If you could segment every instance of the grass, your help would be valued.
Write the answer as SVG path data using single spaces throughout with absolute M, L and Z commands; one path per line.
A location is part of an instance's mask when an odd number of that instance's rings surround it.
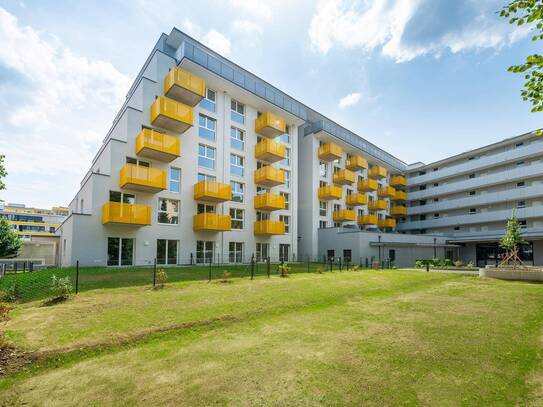
M 540 351 L 543 325 L 543 285 L 486 280 L 458 275 L 401 271 L 363 271 L 319 274 L 300 273 L 287 278 L 234 279 L 233 284 L 209 283 L 199 281 L 170 283 L 164 290 L 155 291 L 140 287 L 88 291 L 61 305 L 44 308 L 39 302 L 19 305 L 5 327 L 7 338 L 30 352 L 49 356 L 25 370 L 0 380 L 0 405 L 234 405 L 498 405 L 540 405 L 543 401 L 543 374 Z

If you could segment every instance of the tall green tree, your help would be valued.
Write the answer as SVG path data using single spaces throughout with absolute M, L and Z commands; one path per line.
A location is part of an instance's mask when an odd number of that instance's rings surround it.
M 524 74 L 525 82 L 524 87 L 521 92 L 521 96 L 525 101 L 529 101 L 532 106 L 532 112 L 536 112 L 543 111 L 543 56 L 538 54 L 527 55 L 525 63 L 519 65 L 515 65 L 508 68 L 509 72 Z M 543 40 L 543 0 L 512 0 L 500 11 L 500 15 L 508 19 L 511 24 L 518 26 L 530 25 L 532 32 L 532 41 Z
M 0 155 L 0 191 L 6 189 L 6 186 L 4 182 L 3 181 L 3 177 L 4 179 L 7 175 L 7 172 L 5 168 L 5 162 L 4 164 L 5 157 L 4 155 Z
M 520 224 L 517 219 L 515 211 L 513 208 L 512 216 L 507 222 L 506 229 L 505 233 L 500 242 L 500 246 L 508 251 L 516 250 L 520 244 L 525 243 L 525 242 L 522 236 L 521 228 Z
M 5 258 L 16 257 L 22 246 L 22 241 L 19 235 L 14 230 L 4 217 L 0 216 L 0 258 Z M 5 157 L 4 155 L 0 155 L 0 190 L 5 190 L 6 186 L 3 180 L 7 174 L 4 161 Z

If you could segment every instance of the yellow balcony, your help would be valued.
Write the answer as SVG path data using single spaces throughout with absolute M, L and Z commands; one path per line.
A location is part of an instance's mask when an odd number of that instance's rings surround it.
M 286 158 L 286 147 L 283 143 L 278 143 L 270 139 L 264 139 L 255 145 L 255 157 L 256 159 L 272 163 L 279 161 Z
M 205 80 L 190 72 L 178 67 L 175 67 L 168 72 L 163 81 L 164 89 L 164 94 L 168 97 L 193 107 L 197 105 L 205 95 Z
M 387 176 L 388 172 L 386 168 L 381 166 L 375 165 L 368 170 L 368 177 L 373 178 L 384 178 Z
M 358 224 L 361 225 L 377 225 L 378 223 L 378 219 L 377 215 L 364 215 L 358 217 Z
M 167 162 L 170 162 L 180 156 L 180 142 L 178 138 L 146 128 L 141 130 L 136 139 L 136 155 Z
M 390 180 L 389 184 L 394 187 L 406 187 L 407 185 L 407 181 L 405 177 L 401 175 L 395 175 L 391 177 Z
M 355 194 L 347 195 L 346 200 L 346 205 L 349 206 L 355 206 L 366 205 L 368 202 L 368 198 L 366 195 L 359 193 L 353 193 Z
M 396 206 L 395 206 L 390 209 L 390 214 L 394 216 L 406 216 L 407 214 L 407 207 L 400 205 Z
M 338 222 L 355 221 L 356 219 L 356 215 L 354 211 L 352 210 L 338 210 L 333 212 L 333 220 L 334 222 Z
M 284 222 L 279 221 L 267 220 L 259 221 L 254 222 L 254 235 L 280 235 L 285 234 L 285 226 Z
M 125 164 L 120 171 L 120 187 L 123 188 L 138 190 L 149 192 L 157 192 L 166 189 L 166 174 L 164 171 L 154 168 L 140 166 L 133 164 Z
M 255 124 L 255 132 L 265 137 L 274 138 L 282 134 L 286 133 L 286 123 L 284 119 L 270 112 L 264 112 L 256 119 Z
M 392 228 L 396 227 L 396 221 L 395 219 L 387 218 L 388 219 L 380 220 L 379 220 L 378 224 L 379 228 Z
M 360 181 L 359 181 L 357 185 L 357 188 L 359 192 L 367 192 L 376 191 L 378 188 L 378 183 L 376 180 L 370 179 L 365 179 Z
M 323 161 L 330 162 L 341 158 L 343 151 L 341 147 L 333 143 L 329 143 L 321 146 L 318 151 L 318 155 L 319 159 Z
M 193 216 L 193 231 L 231 231 L 231 217 L 228 215 L 223 215 L 212 213 L 202 213 Z
M 215 202 L 221 202 L 228 201 L 232 199 L 231 185 L 212 181 L 203 180 L 194 185 L 194 200 L 200 201 Z
M 189 106 L 171 99 L 160 96 L 155 99 L 155 100 L 151 106 L 150 113 L 150 120 L 153 125 L 166 129 L 176 133 L 182 133 L 189 129 L 193 124 L 193 109 Z
M 264 166 L 254 172 L 254 176 L 255 184 L 267 187 L 272 187 L 284 184 L 285 180 L 285 174 L 283 170 L 279 169 L 269 166 Z
M 378 196 L 382 198 L 394 198 L 396 192 L 395 188 L 389 186 L 385 186 L 378 189 Z
M 122 224 L 140 226 L 151 224 L 151 207 L 147 205 L 122 203 L 118 202 L 106 202 L 102 208 L 102 224 Z
M 407 193 L 404 191 L 397 190 L 394 197 L 394 201 L 407 201 Z
M 368 209 L 372 211 L 377 210 L 386 210 L 388 207 L 387 202 L 383 200 L 373 200 L 375 201 L 370 201 L 368 204 Z
M 319 188 L 318 193 L 318 198 L 321 200 L 338 200 L 342 199 L 342 188 L 337 186 L 329 185 L 325 186 L 323 186 Z
M 346 164 L 346 168 L 350 170 L 355 171 L 366 169 L 368 168 L 368 165 L 367 160 L 360 156 L 352 156 L 347 160 Z
M 265 193 L 260 195 L 256 195 L 254 199 L 254 208 L 257 210 L 272 211 L 285 209 L 285 197 L 283 196 L 269 193 Z
M 355 173 L 349 170 L 345 169 L 341 169 L 341 170 L 336 171 L 333 176 L 333 183 L 341 185 L 349 185 L 355 182 Z

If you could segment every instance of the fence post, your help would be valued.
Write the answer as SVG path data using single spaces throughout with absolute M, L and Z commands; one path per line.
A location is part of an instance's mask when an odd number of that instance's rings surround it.
M 153 288 L 155 288 L 156 284 L 156 274 L 157 264 L 157 260 L 158 259 L 154 258 L 153 267 Z
M 209 271 L 208 282 L 211 282 L 212 278 L 212 258 L 210 258 L 209 265 Z
M 254 256 L 251 260 L 251 277 L 250 277 L 252 281 L 254 278 L 254 271 L 255 263 Z
M 268 255 L 267 260 L 267 275 L 269 279 L 270 277 L 270 258 Z
M 339 271 L 342 271 L 342 259 L 343 258 L 339 257 Z
M 79 260 L 77 260 L 76 263 L 76 278 L 75 289 L 75 293 L 78 294 L 79 290 Z
M 323 254 L 323 266 L 327 265 L 326 264 L 326 255 Z
M 310 258 L 308 254 L 307 256 L 307 271 L 309 274 L 310 270 Z
M 332 258 L 329 259 L 330 267 L 330 272 L 334 271 L 333 270 L 333 262 Z
M 192 267 L 193 263 L 193 254 L 191 251 L 190 256 L 190 264 Z
M 426 265 L 426 272 L 430 272 L 429 271 L 430 264 L 427 260 Z
M 29 262 L 29 272 L 33 272 L 33 262 L 31 262 L 33 261 Z

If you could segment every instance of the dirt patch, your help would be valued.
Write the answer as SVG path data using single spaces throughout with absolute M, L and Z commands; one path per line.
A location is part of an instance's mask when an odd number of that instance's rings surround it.
M 18 371 L 28 364 L 33 362 L 35 358 L 32 354 L 25 352 L 8 343 L 2 338 L 0 338 L 0 377 L 9 374 L 14 373 Z

